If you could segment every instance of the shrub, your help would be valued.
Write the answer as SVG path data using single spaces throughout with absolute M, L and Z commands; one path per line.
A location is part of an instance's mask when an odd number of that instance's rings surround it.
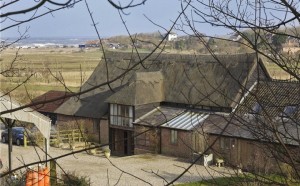
M 75 185 L 78 186 L 89 186 L 91 184 L 90 179 L 86 176 L 80 176 L 78 175 L 74 172 L 67 172 L 67 174 L 63 175 L 62 178 L 62 183 L 58 185 L 65 186 Z
M 21 172 L 20 174 L 16 174 L 12 173 L 13 174 L 4 177 L 0 179 L 1 181 L 0 180 L 0 185 L 5 186 L 20 186 L 24 185 L 25 181 L 25 174 L 24 174 Z
M 292 180 L 293 173 L 293 169 L 289 164 L 285 163 L 281 163 L 280 166 L 281 171 L 282 175 L 286 177 L 286 178 L 290 180 L 291 178 Z

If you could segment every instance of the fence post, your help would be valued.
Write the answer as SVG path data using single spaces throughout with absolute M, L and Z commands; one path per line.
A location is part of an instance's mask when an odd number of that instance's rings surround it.
M 60 131 L 58 129 L 56 139 L 57 140 L 60 142 Z
M 74 133 L 75 135 L 75 130 L 72 130 L 72 142 L 75 142 L 75 138 Z
M 24 135 L 24 142 L 23 146 L 26 147 L 27 147 L 27 137 L 28 136 Z
M 81 128 L 80 130 L 79 128 L 78 135 L 78 141 L 81 142 L 82 132 Z
M 45 138 L 43 136 L 42 141 L 43 146 L 46 142 Z
M 57 181 L 57 175 L 56 168 L 56 164 L 55 160 L 51 160 L 50 163 L 50 185 L 56 185 Z

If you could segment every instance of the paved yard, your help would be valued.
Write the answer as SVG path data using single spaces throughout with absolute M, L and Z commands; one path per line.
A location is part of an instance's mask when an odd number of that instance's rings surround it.
M 109 162 L 106 158 L 102 157 L 89 155 L 86 153 L 81 153 L 63 158 L 58 161 L 59 165 L 63 167 L 67 171 L 75 171 L 78 175 L 89 176 L 93 185 L 114 185 L 118 182 L 118 185 L 164 185 L 176 177 L 183 171 L 185 167 L 189 166 L 189 162 L 184 161 L 180 159 L 158 155 L 144 154 L 146 155 L 137 155 L 125 157 L 111 157 Z M 208 168 L 198 165 L 194 165 L 186 174 L 179 179 L 176 183 L 180 183 L 197 181 L 203 178 L 207 179 L 213 176 L 219 176 L 228 173 L 228 169 L 214 167 Z M 44 154 L 39 150 L 35 151 L 33 147 L 20 147 L 13 145 L 13 168 L 17 167 L 23 164 L 21 161 L 22 160 L 26 163 L 34 162 L 39 160 L 39 155 L 43 160 Z M 1 156 L 4 166 L 1 171 L 3 171 L 8 165 L 7 144 L 0 143 L 1 149 Z M 49 154 L 54 157 L 70 152 L 70 150 L 65 150 L 54 148 L 50 148 Z M 137 178 L 122 172 L 119 169 L 123 170 L 137 177 Z M 146 182 L 144 182 L 138 179 L 139 178 Z

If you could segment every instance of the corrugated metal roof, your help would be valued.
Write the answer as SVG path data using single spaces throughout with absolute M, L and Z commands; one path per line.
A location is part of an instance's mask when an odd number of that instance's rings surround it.
M 208 113 L 202 113 L 188 112 L 184 112 L 184 113 L 178 116 L 162 125 L 162 127 L 166 127 L 171 128 L 185 130 L 190 130 L 194 128 L 199 124 L 203 122 L 209 115 Z

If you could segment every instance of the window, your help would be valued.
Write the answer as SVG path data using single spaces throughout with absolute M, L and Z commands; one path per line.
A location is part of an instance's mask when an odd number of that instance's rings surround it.
M 260 104 L 256 102 L 256 103 L 253 107 L 251 111 L 252 114 L 259 114 L 261 112 L 262 108 Z
M 99 120 L 93 120 L 93 132 L 99 132 L 100 130 L 100 125 Z
M 220 145 L 221 149 L 224 149 L 222 150 L 226 149 L 230 149 L 231 144 L 230 143 L 230 138 L 220 137 Z M 231 142 L 234 144 L 235 144 L 235 140 L 233 138 Z
M 171 130 L 171 144 L 177 144 L 177 131 L 175 130 Z
M 283 111 L 283 112 L 281 116 L 285 117 L 289 117 L 293 115 L 297 110 L 297 106 L 286 106 Z
M 115 125 L 128 127 L 132 127 L 133 117 L 133 108 L 132 106 L 120 105 L 114 104 L 110 104 L 110 124 Z

